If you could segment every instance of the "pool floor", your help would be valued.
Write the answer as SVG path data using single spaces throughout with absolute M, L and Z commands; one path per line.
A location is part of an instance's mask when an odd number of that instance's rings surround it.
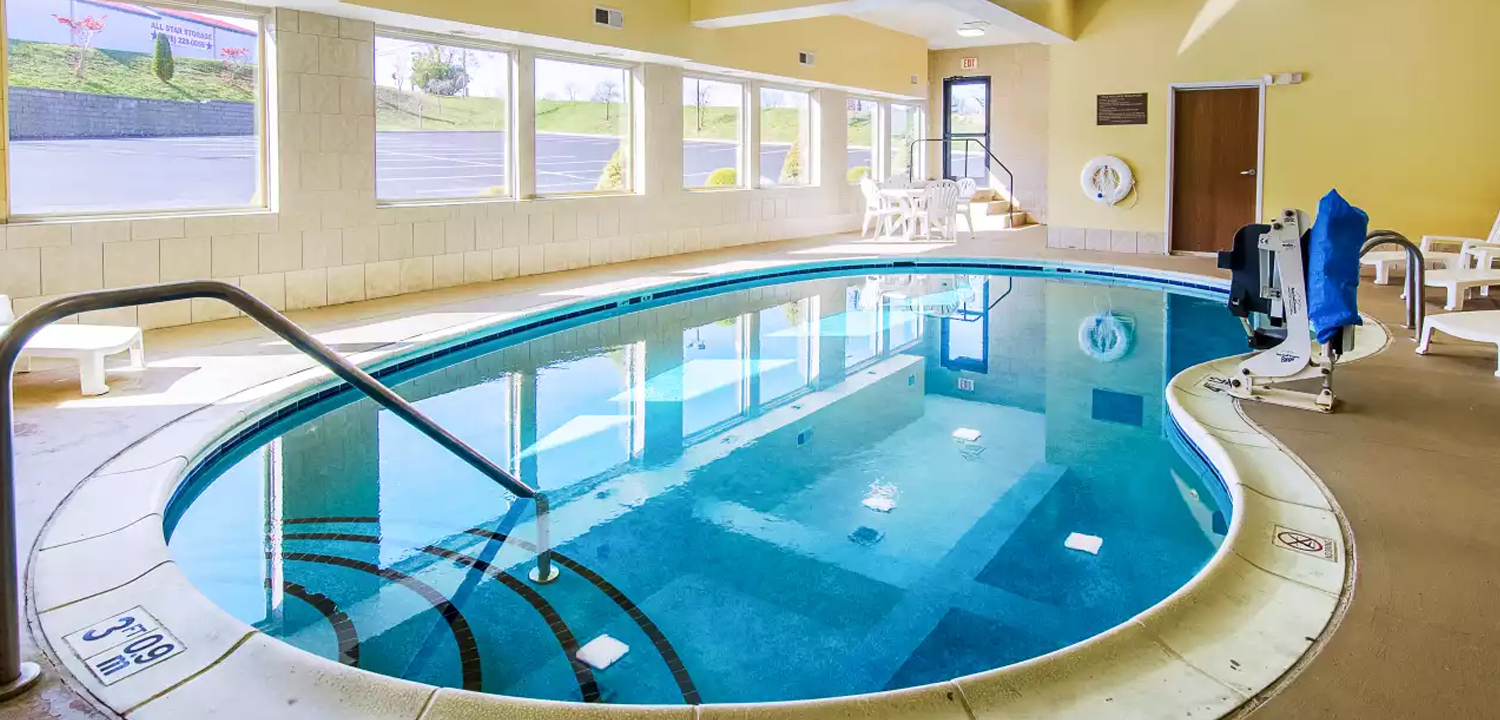
M 1035 657 L 1111 628 L 1172 593 L 1202 567 L 1223 539 L 1230 512 L 1219 483 L 1199 460 L 1178 451 L 1161 396 L 1166 382 L 1181 368 L 1241 350 L 1244 335 L 1219 301 L 1139 287 L 1000 275 L 915 274 L 827 278 L 745 290 L 609 318 L 456 363 L 402 384 L 397 390 L 464 440 L 547 493 L 561 578 L 544 586 L 528 581 L 537 538 L 533 511 L 367 400 L 319 410 L 226 459 L 172 510 L 170 549 L 194 583 L 233 615 L 304 650 L 375 672 L 434 684 L 523 697 L 620 703 L 748 702 L 828 697 L 937 682 Z M 1104 312 L 1124 321 L 1131 349 L 1117 361 L 1102 361 L 1081 346 L 1080 325 Z M 630 651 L 604 670 L 577 660 L 578 647 L 604 634 L 623 642 Z M 1064 546 L 1073 533 L 1103 538 L 1097 555 Z

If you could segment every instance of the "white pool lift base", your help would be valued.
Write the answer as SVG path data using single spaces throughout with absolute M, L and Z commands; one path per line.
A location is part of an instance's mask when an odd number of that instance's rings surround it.
M 1331 347 L 1314 342 L 1308 315 L 1307 276 L 1303 261 L 1303 233 L 1308 224 L 1307 214 L 1290 208 L 1269 225 L 1252 225 L 1242 229 L 1235 238 L 1236 250 L 1220 254 L 1220 267 L 1236 271 L 1230 302 L 1231 311 L 1243 318 L 1249 334 L 1262 345 L 1284 333 L 1279 343 L 1263 349 L 1242 361 L 1226 382 L 1225 391 L 1237 398 L 1324 413 L 1333 412 L 1337 401 L 1332 389 L 1332 377 L 1337 357 L 1354 343 L 1354 327 L 1344 327 Z M 1278 385 L 1309 380 L 1322 380 L 1322 387 L 1316 392 L 1286 389 Z M 1253 326 L 1249 318 L 1253 313 L 1267 317 L 1275 332 Z M 1258 293 L 1244 293 L 1244 286 L 1251 283 L 1245 276 L 1258 272 Z M 1250 260 L 1249 238 L 1255 235 L 1254 260 Z

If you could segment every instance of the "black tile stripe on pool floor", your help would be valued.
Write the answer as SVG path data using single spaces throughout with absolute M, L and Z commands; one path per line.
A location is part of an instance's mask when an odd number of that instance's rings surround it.
M 650 640 L 667 665 L 686 703 L 690 705 L 697 705 L 701 703 L 700 695 L 679 655 L 660 629 L 642 610 L 621 591 L 595 572 L 560 552 L 553 550 L 552 555 L 553 560 L 564 567 L 575 572 L 595 586 L 627 614 Z M 510 537 L 485 528 L 472 528 L 464 532 L 471 535 L 512 544 L 535 553 L 538 547 L 527 541 Z
M 580 645 L 569 627 L 549 602 L 526 583 L 480 559 L 441 547 L 429 546 L 417 549 L 427 554 L 474 568 L 513 591 L 534 608 L 546 623 L 565 654 L 574 672 L 584 702 L 600 702 L 601 694 L 591 668 L 576 657 Z M 379 537 L 347 533 L 290 533 L 283 536 L 286 541 L 338 541 L 379 544 Z
M 312 591 L 297 583 L 289 581 L 283 581 L 284 592 L 303 601 L 320 612 L 330 624 L 335 633 L 338 650 L 338 662 L 353 667 L 359 667 L 360 643 L 358 633 L 351 619 L 337 605 L 333 600 L 322 594 Z
M 336 556 L 312 553 L 286 552 L 282 556 L 285 561 L 309 562 L 347 568 L 377 576 L 405 587 L 423 597 L 440 615 L 450 628 L 458 648 L 463 690 L 482 691 L 482 669 L 474 634 L 459 609 L 434 588 L 402 572 L 358 560 Z

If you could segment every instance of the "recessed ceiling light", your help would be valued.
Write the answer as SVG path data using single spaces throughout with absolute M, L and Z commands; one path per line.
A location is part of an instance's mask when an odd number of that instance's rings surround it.
M 957 30 L 958 35 L 964 37 L 979 37 L 985 35 L 985 28 L 986 24 L 982 22 L 970 22 L 959 26 Z

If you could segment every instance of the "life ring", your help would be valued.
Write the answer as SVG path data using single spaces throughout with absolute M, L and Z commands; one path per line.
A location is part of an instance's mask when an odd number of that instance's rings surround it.
M 1102 312 L 1085 319 L 1078 329 L 1078 339 L 1080 348 L 1089 358 L 1105 363 L 1119 361 L 1129 352 L 1133 343 L 1130 321 L 1117 313 L 1109 312 Z
M 1086 163 L 1081 176 L 1081 183 L 1084 193 L 1096 202 L 1108 206 L 1114 206 L 1129 195 L 1133 187 L 1133 173 L 1127 164 L 1117 156 L 1099 156 Z

